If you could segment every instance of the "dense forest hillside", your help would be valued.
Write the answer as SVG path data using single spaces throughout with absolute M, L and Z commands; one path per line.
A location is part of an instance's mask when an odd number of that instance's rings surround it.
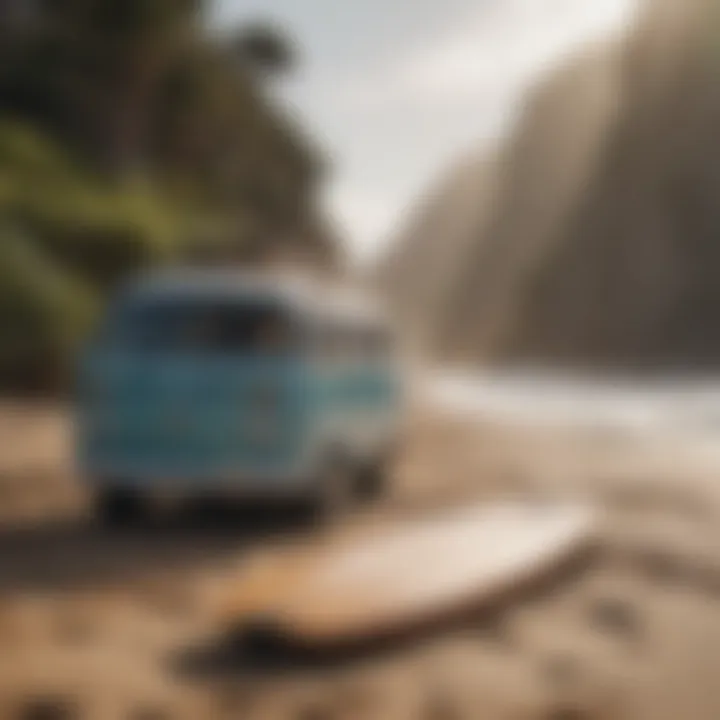
M 431 351 L 447 358 L 498 363 L 519 362 L 604 367 L 717 365 L 720 361 L 720 329 L 713 319 L 720 300 L 720 155 L 716 138 L 720 120 L 720 9 L 712 0 L 650 0 L 632 32 L 622 42 L 592 51 L 572 60 L 542 84 L 530 98 L 521 121 L 503 153 L 495 181 L 499 189 L 489 217 L 485 213 L 473 231 L 442 300 L 442 311 L 428 314 L 424 329 Z M 396 304 L 401 314 L 418 311 L 402 296 Z M 436 229 L 436 244 L 442 244 L 443 228 Z M 412 233 L 400 243 L 413 245 Z M 417 259 L 406 247 L 406 257 Z
M 77 344 L 115 284 L 137 269 L 161 263 L 191 262 L 256 263 L 287 256 L 330 267 L 336 260 L 335 242 L 315 196 L 327 170 L 324 158 L 292 116 L 275 102 L 271 85 L 296 68 L 296 50 L 274 27 L 260 24 L 220 32 L 208 28 L 208 2 L 189 0 L 1 0 L 0 5 L 0 386 L 50 386 L 63 376 Z

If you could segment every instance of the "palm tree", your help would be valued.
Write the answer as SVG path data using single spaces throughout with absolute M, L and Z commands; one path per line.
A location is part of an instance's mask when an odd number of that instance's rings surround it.
M 295 46 L 285 33 L 274 24 L 267 22 L 256 22 L 245 26 L 235 34 L 230 43 L 236 58 L 242 66 L 256 72 L 275 75 L 285 74 L 294 69 L 297 63 L 297 52 Z

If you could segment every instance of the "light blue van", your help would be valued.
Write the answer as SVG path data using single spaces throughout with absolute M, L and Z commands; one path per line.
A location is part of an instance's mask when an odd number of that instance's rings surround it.
M 159 494 L 192 498 L 224 495 L 270 499 L 301 499 L 327 510 L 346 503 L 352 496 L 378 494 L 383 488 L 386 470 L 396 451 L 402 428 L 402 386 L 391 329 L 383 315 L 368 301 L 303 280 L 253 277 L 229 272 L 197 270 L 159 275 L 137 281 L 120 294 L 81 360 L 78 385 L 77 453 L 81 474 L 90 483 L 100 516 L 107 521 L 124 522 L 135 518 Z

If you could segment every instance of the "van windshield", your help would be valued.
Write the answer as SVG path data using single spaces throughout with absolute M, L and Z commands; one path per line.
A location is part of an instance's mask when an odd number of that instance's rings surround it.
M 143 352 L 166 351 L 171 352 L 284 355 L 290 353 L 297 342 L 289 311 L 278 303 L 205 300 L 164 300 L 132 304 L 120 310 L 111 322 L 109 337 L 111 344 L 130 350 Z

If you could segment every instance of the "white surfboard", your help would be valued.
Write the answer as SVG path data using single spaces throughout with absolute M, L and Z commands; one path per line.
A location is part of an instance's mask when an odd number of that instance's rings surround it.
M 225 619 L 235 625 L 258 615 L 280 635 L 294 644 L 317 646 L 369 641 L 379 636 L 398 633 L 463 611 L 477 608 L 523 584 L 538 580 L 588 545 L 594 535 L 595 514 L 586 507 L 531 504 L 503 504 L 457 510 L 432 519 L 405 523 L 367 537 L 349 539 L 291 562 L 256 569 L 236 585 L 225 606 Z

